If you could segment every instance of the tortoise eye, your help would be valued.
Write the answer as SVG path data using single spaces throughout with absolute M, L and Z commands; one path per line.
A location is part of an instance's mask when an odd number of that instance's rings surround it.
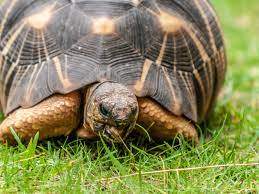
M 104 116 L 106 117 L 110 115 L 110 111 L 109 111 L 108 107 L 103 104 L 100 104 L 100 113 Z

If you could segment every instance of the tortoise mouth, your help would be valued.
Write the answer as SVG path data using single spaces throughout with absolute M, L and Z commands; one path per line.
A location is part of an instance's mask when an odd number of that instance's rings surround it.
M 103 131 L 103 133 L 101 134 L 107 141 L 116 143 L 120 143 L 124 141 L 130 132 L 131 125 L 129 124 L 128 124 L 121 127 L 120 128 L 113 126 L 109 125 L 105 125 Z
M 119 122 L 105 122 L 101 120 L 93 119 L 94 121 L 91 126 L 92 130 L 96 133 L 103 137 L 108 142 L 120 143 L 120 142 L 124 141 L 127 137 L 132 131 L 135 125 L 133 122 L 127 122 L 123 121 Z

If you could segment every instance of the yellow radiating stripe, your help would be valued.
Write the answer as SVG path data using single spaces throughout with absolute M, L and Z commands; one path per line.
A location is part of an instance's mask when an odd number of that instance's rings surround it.
M 172 95 L 173 101 L 174 103 L 175 101 L 173 108 L 175 114 L 179 115 L 181 114 L 181 110 L 182 102 L 179 100 L 182 98 L 177 98 L 175 91 L 175 89 L 171 80 L 167 72 L 163 66 L 162 69 L 165 76 L 166 80 L 167 81 Z
M 169 87 L 171 91 L 172 96 L 174 104 L 174 106 L 173 108 L 176 114 L 180 114 L 181 108 L 181 102 L 180 104 L 179 100 L 176 95 L 175 90 L 175 89 L 169 75 L 168 74 L 164 67 L 162 67 L 163 72 L 167 82 L 168 82 Z M 161 66 L 164 54 L 165 54 L 165 51 L 168 38 L 168 34 L 167 31 L 164 37 L 163 42 L 160 52 L 160 53 L 156 61 L 156 64 L 160 66 Z
M 192 39 L 195 43 L 196 47 L 197 45 L 197 49 L 198 49 L 202 59 L 204 62 L 208 61 L 210 58 L 207 53 L 201 42 L 197 37 L 193 31 L 188 27 L 185 25 L 184 29 L 186 30 L 188 34 Z
M 65 56 L 64 70 L 65 77 L 69 78 L 67 77 L 69 77 L 68 70 L 68 57 L 65 53 L 64 58 Z
M 216 46 L 215 40 L 212 31 L 211 27 L 205 12 L 201 5 L 201 2 L 198 0 L 196 0 L 194 1 L 201 14 L 202 17 L 206 25 L 207 32 L 209 33 L 209 38 L 210 44 L 213 50 L 213 55 L 214 55 L 218 52 Z M 212 82 L 213 78 L 212 71 L 212 66 L 211 68 L 212 63 L 210 61 L 207 66 L 207 68 L 204 63 L 204 70 L 205 70 L 207 75 L 209 74 L 209 79 L 206 75 L 207 83 L 209 84 L 209 88 L 211 92 L 212 92 Z M 210 96 L 212 96 L 212 93 L 211 94 Z M 210 101 L 210 100 L 211 99 L 207 100 Z M 208 108 L 207 106 L 206 109 Z
M 224 45 L 223 48 L 222 46 L 219 52 L 220 58 L 220 59 L 223 65 L 222 66 L 224 73 L 226 72 L 226 62 L 227 64 L 225 50 Z
M 28 66 L 25 71 L 26 72 L 23 72 L 21 77 L 18 78 L 20 79 L 14 79 L 19 82 L 15 83 L 17 84 L 12 84 L 10 91 L 11 91 L 13 92 L 9 94 L 8 98 L 8 102 L 12 102 L 13 100 L 17 98 L 17 93 L 18 95 L 17 90 L 22 88 L 18 87 L 21 86 L 21 83 L 24 78 L 29 75 L 30 75 L 32 74 L 28 74 L 28 68 L 29 70 Z M 22 66 L 18 66 L 18 68 L 16 72 L 16 76 L 21 74 L 20 73 L 20 72 L 22 68 Z
M 186 27 L 185 29 L 191 37 L 198 49 L 202 59 L 205 62 L 203 63 L 209 62 L 210 58 L 207 53 L 205 49 L 198 38 L 196 36 L 192 31 L 190 28 Z M 207 99 L 206 98 L 206 91 L 201 78 L 199 73 L 197 69 L 194 69 L 193 73 L 200 86 L 202 94 L 204 101 L 205 101 L 206 99 L 207 103 L 204 103 L 204 108 L 203 112 L 206 112 L 209 104 L 209 100 Z M 207 68 L 203 69 L 206 70 L 206 69 Z
M 31 72 L 29 79 L 30 78 L 27 84 L 25 85 L 27 86 L 26 93 L 27 94 L 24 100 L 25 101 L 27 105 L 31 103 L 31 99 L 34 87 L 35 81 L 36 83 L 37 73 L 37 68 L 39 65 L 39 63 L 38 63 L 33 66 L 29 66 L 29 68 L 33 68 L 32 74 Z M 37 38 L 37 35 L 33 34 L 33 41 L 35 41 L 36 37 L 35 39 L 35 35 Z M 34 78 L 35 73 L 36 75 Z
M 202 82 L 202 80 L 198 71 L 195 67 L 193 58 L 192 57 L 190 49 L 188 45 L 188 43 L 184 35 L 182 35 L 184 39 L 186 46 L 186 47 L 188 50 L 189 55 L 191 59 L 191 63 L 193 68 L 193 71 L 194 75 L 198 82 L 201 88 L 202 96 L 204 100 L 206 97 L 206 91 L 204 86 Z M 202 55 L 201 52 L 200 54 Z M 205 53 L 205 50 L 204 51 Z
M 195 76 L 195 77 L 199 84 L 201 88 L 203 97 L 203 100 L 208 100 L 206 98 L 204 84 L 203 86 L 202 80 L 198 71 L 198 70 L 195 69 L 193 72 L 193 73 Z
M 3 55 L 7 55 L 12 45 L 16 39 L 23 29 L 25 25 L 25 22 L 23 22 L 19 27 L 12 35 L 6 44 L 2 52 Z
M 203 3 L 206 4 L 209 10 L 213 16 L 213 18 L 214 18 L 217 25 L 220 31 L 220 34 L 223 35 L 223 33 L 220 22 L 217 15 L 215 11 L 212 7 L 207 0 L 202 0 Z M 222 65 L 222 67 L 225 71 L 226 69 L 225 52 L 223 50 L 224 59 Z M 216 63 L 217 67 L 218 68 L 219 68 L 217 64 Z M 222 49 L 224 50 L 224 46 Z
M 59 79 L 61 82 L 64 88 L 69 88 L 72 84 L 67 77 L 64 77 L 62 71 L 62 66 L 60 61 L 58 57 L 56 57 L 52 59 L 54 63 L 55 67 L 56 68 Z
M 35 75 L 37 71 L 37 66 L 40 64 L 35 64 L 33 67 L 33 71 L 30 75 L 30 79 L 28 83 L 27 85 L 26 83 L 27 88 L 25 100 L 26 104 L 30 104 L 31 100 L 31 96 L 32 96 L 33 89 L 35 89 L 31 84 L 34 78 L 34 82 L 35 80 L 34 75 Z
M 206 63 L 204 63 L 202 64 L 203 68 L 203 71 L 204 69 L 206 75 L 205 77 L 207 84 L 208 82 L 208 87 L 207 89 L 211 91 L 212 91 L 212 79 L 211 64 L 212 66 L 211 62 L 208 62 L 206 67 Z
M 198 49 L 200 54 L 201 54 L 201 56 L 203 60 L 204 61 L 208 61 L 209 59 L 209 58 L 208 54 L 207 54 L 205 49 L 200 41 L 197 37 L 194 32 L 194 30 L 191 23 L 187 23 L 186 21 L 178 19 L 180 22 L 181 20 L 181 24 L 180 28 L 181 27 L 187 31 L 187 32 L 191 37 L 197 46 Z M 160 15 L 147 8 L 147 11 L 154 15 L 155 16 L 159 18 L 160 16 Z M 160 12 L 162 11 L 159 8 Z M 174 17 L 175 19 L 175 16 L 171 16 Z
M 217 57 L 219 52 L 216 46 L 215 38 L 214 37 L 210 24 L 206 15 L 206 14 L 202 8 L 201 3 L 203 2 L 208 7 L 209 11 L 212 15 L 219 29 L 221 30 L 219 20 L 218 22 L 218 18 L 215 12 L 211 6 L 207 1 L 203 1 L 201 2 L 197 0 L 195 0 L 195 2 L 205 22 L 207 31 L 208 31 L 211 45 L 213 50 L 213 58 L 215 58 L 215 66 L 219 69 L 218 64 L 219 66 L 221 62 L 222 63 L 222 67 L 225 68 L 225 63 L 222 61 L 218 61 L 218 57 Z M 209 108 L 209 107 L 212 95 L 212 79 L 213 81 L 212 72 L 212 63 L 210 62 L 209 61 L 207 69 L 206 66 L 204 69 L 209 72 L 210 76 L 210 78 L 208 82 L 210 85 L 211 93 L 210 98 L 206 107 L 206 112 Z M 222 31 L 219 32 L 222 34 Z
M 37 78 L 41 72 L 45 64 L 45 62 L 42 63 L 41 58 L 40 51 L 38 50 L 39 61 L 38 63 L 34 65 L 34 69 L 31 75 L 30 74 L 30 79 L 28 84 L 27 85 L 28 89 L 27 87 L 27 92 L 26 92 L 27 94 L 25 100 L 27 103 L 30 102 L 32 94 Z M 42 37 L 43 42 L 44 40 L 42 31 L 37 33 L 39 34 L 38 35 L 40 34 Z M 37 68 L 40 64 L 41 65 L 39 69 Z M 35 73 L 36 75 L 34 78 Z
M 28 96 L 30 97 L 32 93 L 32 89 L 36 87 L 35 86 L 37 79 L 42 71 L 42 70 L 46 64 L 46 62 L 43 62 L 43 63 L 35 65 L 33 73 L 31 76 L 31 78 L 33 78 L 35 74 L 35 78 L 34 79 L 30 79 L 28 86 L 30 89 L 28 93 L 29 94 Z M 39 66 L 40 64 L 40 68 L 37 68 L 37 66 Z
M 215 11 L 212 7 L 208 2 L 207 0 L 200 0 L 205 4 L 206 4 L 210 12 L 213 16 L 215 20 L 215 22 L 216 22 L 219 29 L 221 33 L 222 34 L 223 34 L 222 30 L 220 26 L 221 26 L 220 23 L 220 22 L 217 15 Z
M 27 29 L 27 31 L 24 37 L 21 47 L 19 51 L 18 57 L 15 63 L 14 63 L 8 68 L 8 72 L 6 76 L 5 75 L 4 86 L 4 92 L 6 91 L 7 83 L 11 76 L 15 68 L 16 68 L 20 61 L 20 58 L 22 55 L 23 48 L 25 44 L 27 36 L 29 31 Z
M 210 24 L 208 20 L 208 16 L 207 18 L 206 14 L 203 9 L 200 3 L 200 0 L 194 0 L 195 3 L 200 12 L 203 19 L 206 25 L 207 32 L 209 33 L 210 41 L 210 43 L 212 47 L 214 54 L 217 52 L 216 44 L 215 41 L 214 36 L 212 32 L 212 30 L 210 26 Z
M 195 114 L 197 113 L 197 109 L 196 102 L 193 101 L 195 101 L 194 97 L 195 97 L 194 95 L 195 93 L 193 89 L 193 85 L 190 84 L 188 76 L 189 76 L 188 73 L 188 72 L 179 71 L 180 76 L 183 81 L 183 82 L 188 93 L 188 96 L 185 96 L 190 99 L 191 99 L 191 101 L 190 106 L 191 104 L 192 113 L 196 113 Z M 192 103 L 193 102 L 195 103 Z
M 10 5 L 6 11 L 4 16 L 0 25 L 0 36 L 1 38 L 4 28 L 4 27 L 6 23 L 8 17 L 12 10 L 14 6 L 18 0 L 9 0 L 12 1 Z
M 177 28 L 179 31 L 180 27 L 186 31 L 194 42 L 198 50 L 201 57 L 204 62 L 209 62 L 210 58 L 207 53 L 206 50 L 199 39 L 198 38 L 196 34 L 198 32 L 193 28 L 192 24 L 187 22 L 183 20 L 178 19 L 180 25 L 178 25 L 179 27 Z M 199 84 L 200 85 L 203 98 L 204 100 L 206 97 L 206 91 L 203 84 L 202 80 L 198 71 L 196 70 L 192 58 L 193 73 Z M 168 73 L 166 72 L 164 68 L 163 69 L 164 73 L 167 80 L 169 84 L 171 92 L 172 92 L 172 96 L 174 99 L 176 103 L 174 104 L 177 106 L 179 105 L 179 107 L 173 107 L 176 108 L 174 109 L 180 111 L 180 104 L 182 103 L 176 102 L 178 100 L 176 94 L 175 94 L 172 82 L 169 77 Z M 164 53 L 163 47 L 157 60 L 157 62 L 161 64 L 161 59 Z M 156 13 L 149 9 L 147 9 L 147 11 L 159 18 L 161 17 L 160 15 Z M 191 57 L 190 49 L 189 49 L 187 41 L 185 39 L 190 55 Z M 168 19 L 170 15 L 171 14 L 167 13 Z M 172 18 L 177 18 L 174 16 L 172 16 Z M 158 8 L 160 11 L 162 13 L 160 9 Z M 168 29 L 170 28 L 166 28 L 164 29 Z M 174 30 L 174 32 L 176 31 L 178 30 Z
M 46 60 L 49 60 L 49 55 L 47 47 L 45 38 L 43 33 L 41 30 L 41 34 L 42 40 L 44 44 L 44 50 L 46 58 Z
M 163 43 L 158 57 L 156 61 L 156 64 L 160 66 L 162 62 L 165 51 L 168 38 L 168 34 L 167 32 L 164 36 Z
M 196 0 L 194 1 L 201 14 L 202 17 L 206 25 L 207 32 L 209 33 L 209 39 L 211 46 L 213 50 L 213 54 L 215 55 L 218 51 L 217 50 L 215 41 L 214 36 L 212 32 L 212 30 L 209 22 L 205 12 L 202 7 L 199 0 Z M 213 64 L 209 63 L 208 64 L 208 68 L 210 76 L 209 83 L 211 88 L 212 84 L 211 82 L 212 78 L 212 69 L 211 65 Z
M 142 90 L 144 86 L 145 82 L 147 76 L 152 63 L 154 62 L 150 61 L 152 60 L 146 59 L 143 65 L 143 69 L 141 77 L 141 80 L 136 83 L 134 88 L 135 88 L 137 94 L 140 95 L 141 95 Z

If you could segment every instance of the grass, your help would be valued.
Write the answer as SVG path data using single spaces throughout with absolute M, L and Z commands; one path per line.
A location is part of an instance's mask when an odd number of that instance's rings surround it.
M 186 142 L 182 141 L 180 147 L 174 146 L 173 142 L 169 143 L 147 145 L 137 140 L 128 144 L 128 150 L 115 145 L 109 146 L 100 141 L 88 143 L 78 140 L 72 141 L 57 139 L 37 144 L 37 136 L 28 146 L 8 147 L 0 145 L 0 193 L 33 192 L 82 193 L 86 192 L 147 193 L 176 193 L 180 191 L 187 193 L 255 193 L 259 192 L 258 180 L 259 170 L 257 166 L 251 164 L 259 161 L 258 151 L 259 123 L 259 14 L 259 4 L 257 0 L 212 0 L 220 15 L 226 38 L 229 62 L 228 77 L 214 114 L 209 123 L 202 127 L 206 134 L 202 135 L 200 145 L 191 148 Z M 247 164 L 242 166 L 232 164 Z

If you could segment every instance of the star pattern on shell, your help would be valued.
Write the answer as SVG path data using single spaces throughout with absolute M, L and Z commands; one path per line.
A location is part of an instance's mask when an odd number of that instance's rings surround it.
M 172 1 L 154 0 L 87 0 L 75 1 L 47 0 L 43 1 L 23 0 L 11 0 L 5 2 L 0 9 L 0 100 L 6 115 L 19 107 L 31 107 L 54 93 L 65 94 L 93 83 L 108 80 L 116 81 L 124 84 L 134 91 L 138 97 L 151 97 L 163 106 L 176 115 L 183 115 L 196 122 L 202 121 L 207 115 L 214 103 L 218 92 L 224 80 L 226 69 L 226 60 L 225 49 L 219 22 L 215 13 L 207 0 Z M 23 13 L 12 19 L 18 11 Z

